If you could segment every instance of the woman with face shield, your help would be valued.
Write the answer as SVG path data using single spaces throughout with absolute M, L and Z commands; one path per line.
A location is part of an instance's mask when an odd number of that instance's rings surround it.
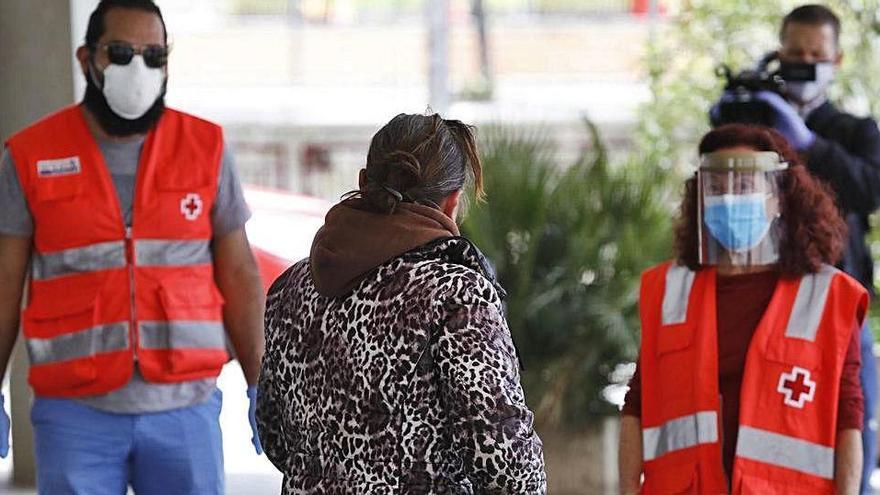
M 623 411 L 619 462 L 622 493 L 675 494 L 813 494 L 858 493 L 861 456 L 860 432 L 863 410 L 859 379 L 859 329 L 866 312 L 867 294 L 860 284 L 832 266 L 842 253 L 846 230 L 827 187 L 811 177 L 782 136 L 771 129 L 730 124 L 709 132 L 699 144 L 700 164 L 693 178 L 687 180 L 675 237 L 676 259 L 646 271 L 642 277 L 640 304 L 642 335 L 640 358 Z

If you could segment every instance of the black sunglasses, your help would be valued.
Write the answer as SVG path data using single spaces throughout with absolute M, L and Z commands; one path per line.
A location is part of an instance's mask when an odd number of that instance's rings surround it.
M 121 65 L 126 65 L 130 63 L 132 59 L 136 54 L 141 54 L 146 65 L 152 68 L 160 68 L 166 65 L 170 48 L 166 46 L 158 45 L 147 45 L 138 47 L 126 42 L 112 41 L 114 42 L 96 44 L 93 48 L 106 50 L 110 64 Z

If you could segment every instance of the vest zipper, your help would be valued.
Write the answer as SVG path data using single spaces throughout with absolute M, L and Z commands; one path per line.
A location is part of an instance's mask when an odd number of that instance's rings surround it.
M 137 362 L 137 351 L 138 347 L 137 342 L 137 328 L 136 305 L 135 279 L 134 266 L 134 259 L 135 255 L 134 251 L 132 230 L 132 226 L 125 226 L 125 246 L 128 269 L 130 289 L 130 303 L 131 327 L 130 332 L 131 346 L 134 357 L 134 361 Z

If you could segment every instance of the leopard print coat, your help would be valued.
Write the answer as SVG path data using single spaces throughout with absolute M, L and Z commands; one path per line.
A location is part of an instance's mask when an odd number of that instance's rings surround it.
M 547 490 L 541 441 L 533 430 L 533 415 L 526 405 L 520 383 L 518 358 L 502 311 L 502 292 L 480 252 L 465 238 L 440 239 L 395 258 L 372 271 L 348 297 L 323 298 L 314 289 L 307 260 L 293 266 L 275 282 L 268 296 L 266 318 L 267 345 L 260 381 L 257 417 L 263 448 L 270 459 L 284 475 L 283 494 L 542 494 Z

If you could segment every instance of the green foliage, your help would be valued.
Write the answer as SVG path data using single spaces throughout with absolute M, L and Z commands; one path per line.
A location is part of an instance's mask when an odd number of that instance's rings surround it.
M 723 62 L 737 71 L 751 66 L 765 53 L 778 47 L 778 28 L 782 18 L 797 3 L 787 0 L 690 0 L 680 13 L 659 27 L 651 38 L 645 61 L 652 98 L 641 110 L 632 153 L 620 163 L 611 163 L 594 126 L 586 124 L 594 146 L 572 165 L 558 163 L 554 143 L 540 132 L 525 132 L 502 128 L 489 129 L 482 146 L 489 202 L 474 207 L 463 226 L 463 232 L 480 246 L 497 266 L 502 285 L 509 291 L 508 319 L 526 368 L 522 379 L 529 399 L 540 421 L 557 425 L 579 426 L 613 410 L 601 397 L 616 364 L 636 358 L 639 326 L 636 305 L 640 271 L 670 256 L 671 224 L 683 174 L 692 170 L 698 140 L 709 129 L 707 110 L 720 94 L 723 84 L 714 71 Z M 845 61 L 833 96 L 852 112 L 863 113 L 880 111 L 880 58 L 877 54 L 879 0 L 833 0 L 830 4 L 842 18 Z
M 525 366 L 523 385 L 540 421 L 558 425 L 578 426 L 613 410 L 600 396 L 615 365 L 636 357 L 638 318 L 636 308 L 639 274 L 645 268 L 669 256 L 669 216 L 665 193 L 666 173 L 654 165 L 636 161 L 612 165 L 594 125 L 586 123 L 594 146 L 569 167 L 557 162 L 554 144 L 541 132 L 514 131 L 508 128 L 490 128 L 481 145 L 488 202 L 473 207 L 463 226 L 463 232 L 485 251 L 496 266 L 501 283 L 508 291 L 508 320 Z
M 653 34 L 645 59 L 652 97 L 641 111 L 630 158 L 612 163 L 593 124 L 585 125 L 594 146 L 572 165 L 557 163 L 555 144 L 542 133 L 493 128 L 483 137 L 482 150 L 489 202 L 474 207 L 463 226 L 464 233 L 479 245 L 496 265 L 503 286 L 508 290 L 508 321 L 526 366 L 522 382 L 540 421 L 556 425 L 581 426 L 613 410 L 601 397 L 616 364 L 634 359 L 638 350 L 638 316 L 636 306 L 640 271 L 671 256 L 671 224 L 683 175 L 692 170 L 698 140 L 709 128 L 707 110 L 720 94 L 724 82 L 715 75 L 715 68 L 723 62 L 738 71 L 750 66 L 767 52 L 778 47 L 777 31 L 783 15 L 798 4 L 788 0 L 693 0 Z M 851 111 L 880 111 L 880 57 L 876 57 L 879 0 L 865 0 L 858 3 L 836 0 L 830 4 L 843 20 L 844 63 L 833 95 Z
M 240 15 L 286 15 L 289 11 L 291 3 L 287 0 L 228 0 L 228 5 L 232 13 Z
M 653 99 L 641 111 L 636 146 L 640 153 L 650 156 L 665 168 L 689 171 L 695 159 L 696 142 L 709 128 L 706 112 L 722 91 L 723 81 L 714 75 L 714 69 L 720 62 L 739 70 L 749 67 L 765 53 L 778 48 L 778 32 L 782 17 L 793 8 L 803 3 L 790 0 L 695 0 L 687 3 L 681 12 L 664 25 L 652 36 L 645 60 Z M 825 3 L 842 19 L 841 48 L 844 54 L 844 61 L 830 96 L 850 112 L 880 116 L 880 0 L 833 0 Z M 874 228 L 869 240 L 875 259 L 880 253 L 880 221 L 875 214 L 872 222 Z M 880 337 L 880 312 L 875 299 L 871 316 L 872 328 Z
M 843 21 L 842 44 L 845 56 L 842 70 L 837 82 L 837 92 L 838 98 L 847 102 L 857 111 L 861 111 L 877 116 L 880 112 L 880 38 L 880 0 L 845 1 L 837 0 L 831 4 L 841 16 Z
M 803 3 L 790 0 L 695 0 L 689 2 L 651 37 L 645 59 L 652 97 L 641 113 L 637 146 L 641 152 L 652 154 L 664 167 L 684 169 L 686 165 L 693 162 L 696 144 L 701 136 L 709 130 L 707 110 L 718 97 L 723 87 L 723 81 L 715 75 L 715 68 L 722 63 L 729 65 L 736 71 L 751 67 L 766 53 L 778 48 L 778 32 L 782 17 L 793 8 Z M 834 0 L 827 3 L 841 18 L 843 26 L 841 44 L 845 57 L 833 95 L 849 109 L 858 113 L 880 111 L 880 58 L 878 54 L 878 11 L 880 0 Z

